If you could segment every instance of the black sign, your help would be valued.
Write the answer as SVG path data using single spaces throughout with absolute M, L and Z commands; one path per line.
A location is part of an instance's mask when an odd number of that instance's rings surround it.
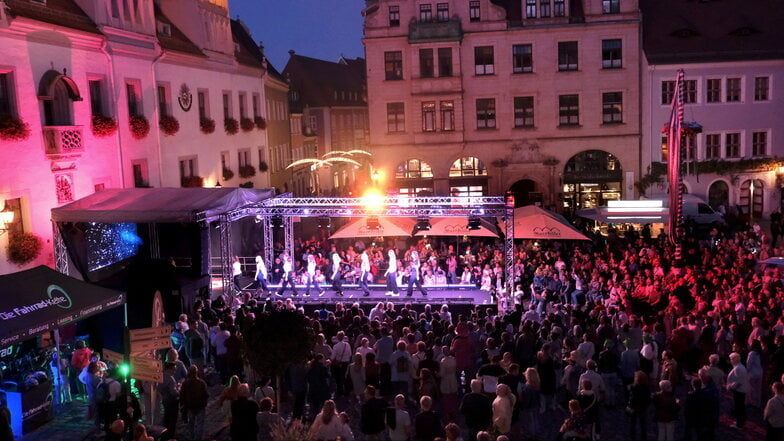
M 48 381 L 22 393 L 22 409 L 23 413 L 22 426 L 24 435 L 31 432 L 53 419 L 53 401 L 52 382 Z

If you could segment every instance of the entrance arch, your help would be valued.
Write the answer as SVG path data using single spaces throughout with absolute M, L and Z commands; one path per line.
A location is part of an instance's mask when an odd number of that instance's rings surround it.
M 743 214 L 747 215 L 751 214 L 751 217 L 758 219 L 762 217 L 764 206 L 763 202 L 764 190 L 764 184 L 762 180 L 758 179 L 748 180 L 743 182 L 740 188 L 740 197 L 739 204 Z
M 729 187 L 727 183 L 721 179 L 711 184 L 708 191 L 708 203 L 714 210 L 718 210 L 720 206 L 724 206 L 726 211 L 729 205 Z
M 563 173 L 563 201 L 565 211 L 573 213 L 577 210 L 605 205 L 607 200 L 621 200 L 623 174 L 620 161 L 613 155 L 603 150 L 586 150 L 575 155 L 566 162 Z
M 508 190 L 514 195 L 515 207 L 516 208 L 528 205 L 532 205 L 541 206 L 543 201 L 541 189 L 539 185 L 534 181 L 530 179 L 522 179 L 515 182 Z

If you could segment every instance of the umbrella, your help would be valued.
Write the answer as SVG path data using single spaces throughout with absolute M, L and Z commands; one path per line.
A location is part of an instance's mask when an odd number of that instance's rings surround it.
M 439 217 L 430 219 L 431 229 L 418 231 L 415 236 L 459 236 L 482 237 L 498 237 L 498 235 L 494 230 L 497 228 L 484 219 L 481 220 L 480 229 L 472 230 L 467 229 L 468 217 Z
M 401 218 L 378 216 L 378 228 L 368 228 L 366 217 L 352 219 L 349 223 L 330 236 L 330 239 L 349 238 L 370 238 L 386 236 L 387 237 L 397 237 L 401 236 L 406 237 L 411 236 L 411 232 L 415 224 L 415 220 L 408 218 Z
M 545 239 L 568 240 L 591 240 L 581 233 L 568 222 L 562 215 L 531 205 L 514 209 L 514 235 L 515 239 Z

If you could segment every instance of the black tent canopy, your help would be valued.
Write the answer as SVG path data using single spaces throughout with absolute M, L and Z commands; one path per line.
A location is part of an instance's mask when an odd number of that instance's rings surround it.
M 45 266 L 39 266 L 31 269 L 11 274 L 0 276 L 0 346 L 5 347 L 16 342 L 30 338 L 44 332 L 125 304 L 125 293 L 90 284 L 68 276 Z

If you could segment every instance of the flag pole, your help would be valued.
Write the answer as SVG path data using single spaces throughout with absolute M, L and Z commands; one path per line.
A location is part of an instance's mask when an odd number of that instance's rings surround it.
M 678 69 L 676 78 L 674 94 L 671 106 L 671 112 L 668 131 L 668 156 L 669 203 L 669 223 L 670 241 L 675 246 L 674 261 L 674 267 L 682 267 L 682 233 L 681 229 L 682 223 L 683 186 L 681 172 L 681 162 L 682 156 L 681 147 L 681 130 L 684 112 L 684 69 Z

